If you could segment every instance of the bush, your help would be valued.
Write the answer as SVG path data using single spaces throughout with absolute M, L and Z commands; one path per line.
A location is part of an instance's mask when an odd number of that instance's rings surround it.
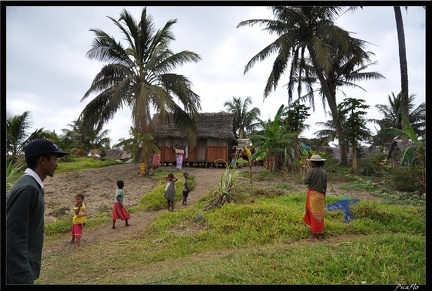
M 391 187 L 398 191 L 403 192 L 414 192 L 420 190 L 421 186 L 419 182 L 421 178 L 421 173 L 420 169 L 403 167 L 397 167 L 399 168 L 394 168 L 390 171 L 391 179 L 392 184 Z

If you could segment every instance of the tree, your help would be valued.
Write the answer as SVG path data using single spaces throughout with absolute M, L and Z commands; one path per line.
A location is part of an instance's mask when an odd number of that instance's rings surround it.
M 109 134 L 109 130 L 103 130 L 101 123 L 97 124 L 93 127 L 87 126 L 83 120 L 78 119 L 73 121 L 72 123 L 67 125 L 72 129 L 62 129 L 63 135 L 62 139 L 65 144 L 69 144 L 70 147 L 72 147 L 83 150 L 86 155 L 94 150 L 98 150 L 99 154 L 103 154 L 106 150 L 110 148 L 110 144 L 111 140 L 108 136 Z
M 309 129 L 309 125 L 303 123 L 305 122 L 305 121 L 310 115 L 308 111 L 310 108 L 304 105 L 297 102 L 295 102 L 286 108 L 282 115 L 282 121 L 288 128 L 291 132 L 296 132 L 299 134 L 305 129 Z
M 85 107 L 80 116 L 87 124 L 92 125 L 105 122 L 112 118 L 117 111 L 126 106 L 131 107 L 133 127 L 140 136 L 150 132 L 152 128 L 151 108 L 155 109 L 163 121 L 168 121 L 169 113 L 173 114 L 174 122 L 179 129 L 184 131 L 191 144 L 196 140 L 195 120 L 201 107 L 199 96 L 191 90 L 191 82 L 184 76 L 170 72 L 181 65 L 191 62 L 197 62 L 202 58 L 197 54 L 187 50 L 175 53 L 170 48 L 170 44 L 175 38 L 171 30 L 177 20 L 170 20 L 160 29 L 155 31 L 152 15 L 147 15 L 146 6 L 142 11 L 140 21 L 136 22 L 126 9 L 121 12 L 119 20 L 109 17 L 122 33 L 127 43 L 126 47 L 107 33 L 99 29 L 90 29 L 96 35 L 92 47 L 87 53 L 87 57 L 104 62 L 102 69 L 95 77 L 90 87 L 80 101 L 86 100 L 92 93 L 98 94 Z M 175 99 L 182 104 L 177 104 Z
M 123 149 L 131 152 L 137 163 L 137 159 L 139 159 L 142 166 L 140 171 L 140 175 L 141 175 L 148 171 L 148 162 L 146 158 L 151 151 L 160 152 L 160 150 L 154 143 L 154 139 L 152 135 L 148 133 L 141 134 L 134 128 L 130 126 L 130 131 L 131 137 L 128 139 L 124 139 L 118 143 L 113 146 L 119 147 L 117 146 L 123 146 Z
M 408 103 L 409 101 L 408 71 L 407 64 L 406 48 L 403 20 L 401 12 L 400 6 L 394 6 L 394 11 L 396 23 L 397 33 L 398 38 L 399 58 L 400 64 L 401 86 L 401 111 L 405 117 L 409 115 Z M 404 131 L 404 124 L 402 124 L 402 128 Z
M 403 115 L 401 105 L 402 96 L 400 93 L 396 95 L 392 92 L 388 97 L 388 104 L 379 104 L 375 105 L 379 113 L 384 117 L 381 119 L 370 119 L 370 121 L 380 126 L 377 133 L 373 138 L 372 146 L 382 146 L 392 143 L 393 139 L 392 135 L 385 134 L 383 130 L 387 128 L 396 128 L 403 131 Z M 415 95 L 410 95 L 408 99 L 408 111 L 409 109 L 408 121 L 417 136 L 423 136 L 426 132 L 426 108 L 424 102 L 415 108 L 414 105 Z
M 426 134 L 420 137 L 417 136 L 408 119 L 402 114 L 402 121 L 405 125 L 403 130 L 396 128 L 387 128 L 383 130 L 384 133 L 392 135 L 394 137 L 402 137 L 410 141 L 409 146 L 403 150 L 401 156 L 400 165 L 411 168 L 415 168 L 419 170 L 419 174 L 417 180 L 419 187 L 419 194 L 421 195 L 426 192 Z
M 43 128 L 39 128 L 34 131 L 30 133 L 28 131 L 31 126 L 31 122 L 30 118 L 31 112 L 26 110 L 23 114 L 19 115 L 10 116 L 6 118 L 6 152 L 12 155 L 12 159 L 15 160 L 18 155 L 24 152 L 24 147 L 30 142 L 36 139 L 43 139 L 48 137 L 49 133 Z
M 362 117 L 367 114 L 366 110 L 371 106 L 364 104 L 365 100 L 361 99 L 351 98 L 345 98 L 338 106 L 340 109 L 340 113 L 344 118 L 343 125 L 346 136 L 348 143 L 351 147 L 352 151 L 352 168 L 353 172 L 357 172 L 357 148 L 359 145 L 359 141 L 369 140 L 368 139 L 371 134 L 370 130 L 366 127 L 366 120 Z
M 257 122 L 260 115 L 260 109 L 256 107 L 252 108 L 249 112 L 248 108 L 252 103 L 252 97 L 247 97 L 243 102 L 239 96 L 239 98 L 233 97 L 233 101 L 227 101 L 224 103 L 224 107 L 227 107 L 227 112 L 234 114 L 234 133 L 237 139 L 244 139 L 255 130 L 258 125 Z
M 276 88 L 283 73 L 290 65 L 288 86 L 288 105 L 291 101 L 294 87 L 297 82 L 297 91 L 300 98 L 303 83 L 307 84 L 308 97 L 313 100 L 312 84 L 318 79 L 322 92 L 328 103 L 337 132 L 338 139 L 341 150 L 341 164 L 347 164 L 346 148 L 347 148 L 342 126 L 339 119 L 337 108 L 336 98 L 328 84 L 327 80 L 333 65 L 333 60 L 335 55 L 350 57 L 365 55 L 362 48 L 364 41 L 352 38 L 349 33 L 334 24 L 336 17 L 346 9 L 339 6 L 273 6 L 272 9 L 275 20 L 261 19 L 253 19 L 240 22 L 237 27 L 257 24 L 266 27 L 263 29 L 278 36 L 275 41 L 263 49 L 250 60 L 245 67 L 244 73 L 250 70 L 256 62 L 264 60 L 272 53 L 277 53 L 272 69 L 264 90 L 264 99 L 268 96 L 270 92 Z
M 298 139 L 298 133 L 289 131 L 289 129 L 281 120 L 285 108 L 283 103 L 279 108 L 273 120 L 264 121 L 260 121 L 261 123 L 262 130 L 255 133 L 250 136 L 252 144 L 257 150 L 251 157 L 249 160 L 265 160 L 265 168 L 272 171 L 281 171 L 288 167 L 292 169 L 292 165 L 298 162 L 300 153 L 300 143 Z

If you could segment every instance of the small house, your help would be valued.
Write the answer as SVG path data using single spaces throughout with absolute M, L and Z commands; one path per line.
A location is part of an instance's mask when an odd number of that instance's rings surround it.
M 154 137 L 156 146 L 161 150 L 161 165 L 170 165 L 174 164 L 176 160 L 174 146 L 178 143 L 185 152 L 183 163 L 187 166 L 203 166 L 207 167 L 214 166 L 225 166 L 224 162 L 229 163 L 229 157 L 230 149 L 237 144 L 233 129 L 234 125 L 234 115 L 226 112 L 220 112 L 216 113 L 199 113 L 199 119 L 196 125 L 197 141 L 196 145 L 190 145 L 181 131 L 177 129 L 172 119 L 169 123 L 161 123 L 156 113 L 152 120 L 155 131 Z

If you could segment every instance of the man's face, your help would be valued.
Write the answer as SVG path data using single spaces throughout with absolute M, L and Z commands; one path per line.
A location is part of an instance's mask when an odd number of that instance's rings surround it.
M 55 171 L 57 167 L 57 158 L 58 158 L 57 154 L 51 154 L 49 158 L 49 159 L 45 157 L 44 156 L 40 157 L 42 166 L 46 175 L 52 177 L 53 177 Z

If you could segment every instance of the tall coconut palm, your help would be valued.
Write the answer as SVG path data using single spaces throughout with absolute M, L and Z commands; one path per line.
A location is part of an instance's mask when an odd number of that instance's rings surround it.
M 197 62 L 202 58 L 197 54 L 187 50 L 175 53 L 170 48 L 170 44 L 175 38 L 171 30 L 177 20 L 170 20 L 159 30 L 155 29 L 153 19 L 144 6 L 138 23 L 126 9 L 122 11 L 118 20 L 108 16 L 122 33 L 126 42 L 126 47 L 107 33 L 99 29 L 90 29 L 96 35 L 92 47 L 87 53 L 87 57 L 104 62 L 102 69 L 95 77 L 89 89 L 80 100 L 83 101 L 95 92 L 96 95 L 85 107 L 80 116 L 89 126 L 106 122 L 113 117 L 116 112 L 126 106 L 131 107 L 133 127 L 141 135 L 151 131 L 151 109 L 155 110 L 166 121 L 171 113 L 178 128 L 184 131 L 191 142 L 196 141 L 195 120 L 198 112 L 201 108 L 199 96 L 191 90 L 191 83 L 187 77 L 171 72 L 177 67 L 189 62 Z
M 303 81 L 307 83 L 308 94 L 313 99 L 312 83 L 316 80 L 311 74 L 311 68 L 318 80 L 331 112 L 337 131 L 338 140 L 341 150 L 341 164 L 348 164 L 346 152 L 347 145 L 345 139 L 342 126 L 338 115 L 336 99 L 326 80 L 332 68 L 335 52 L 344 56 L 363 53 L 361 47 L 362 41 L 351 37 L 350 33 L 335 25 L 335 20 L 346 8 L 338 6 L 273 6 L 272 11 L 275 19 L 253 19 L 240 22 L 237 27 L 259 25 L 271 34 L 277 34 L 276 40 L 263 49 L 250 60 L 245 67 L 244 73 L 250 70 L 256 62 L 264 60 L 272 53 L 277 53 L 272 70 L 265 86 L 264 93 L 264 99 L 276 88 L 283 73 L 291 65 L 288 86 L 288 104 L 292 99 L 294 84 L 297 83 L 298 96 L 301 96 Z M 312 67 L 308 67 L 307 60 L 310 59 Z
M 243 102 L 240 96 L 239 98 L 233 97 L 233 101 L 226 101 L 223 105 L 227 108 L 227 112 L 234 114 L 234 133 L 237 138 L 241 139 L 245 139 L 258 125 L 258 118 L 260 115 L 260 108 L 255 107 L 248 111 L 250 105 L 252 104 L 252 99 L 249 95 Z
M 394 11 L 396 23 L 397 33 L 398 38 L 399 58 L 400 65 L 401 87 L 401 110 L 404 116 L 408 116 L 409 114 L 408 102 L 409 98 L 408 75 L 407 61 L 404 28 L 403 20 L 401 12 L 400 6 L 394 6 Z M 406 129 L 402 122 L 402 130 Z M 406 5 L 404 9 L 407 9 Z

